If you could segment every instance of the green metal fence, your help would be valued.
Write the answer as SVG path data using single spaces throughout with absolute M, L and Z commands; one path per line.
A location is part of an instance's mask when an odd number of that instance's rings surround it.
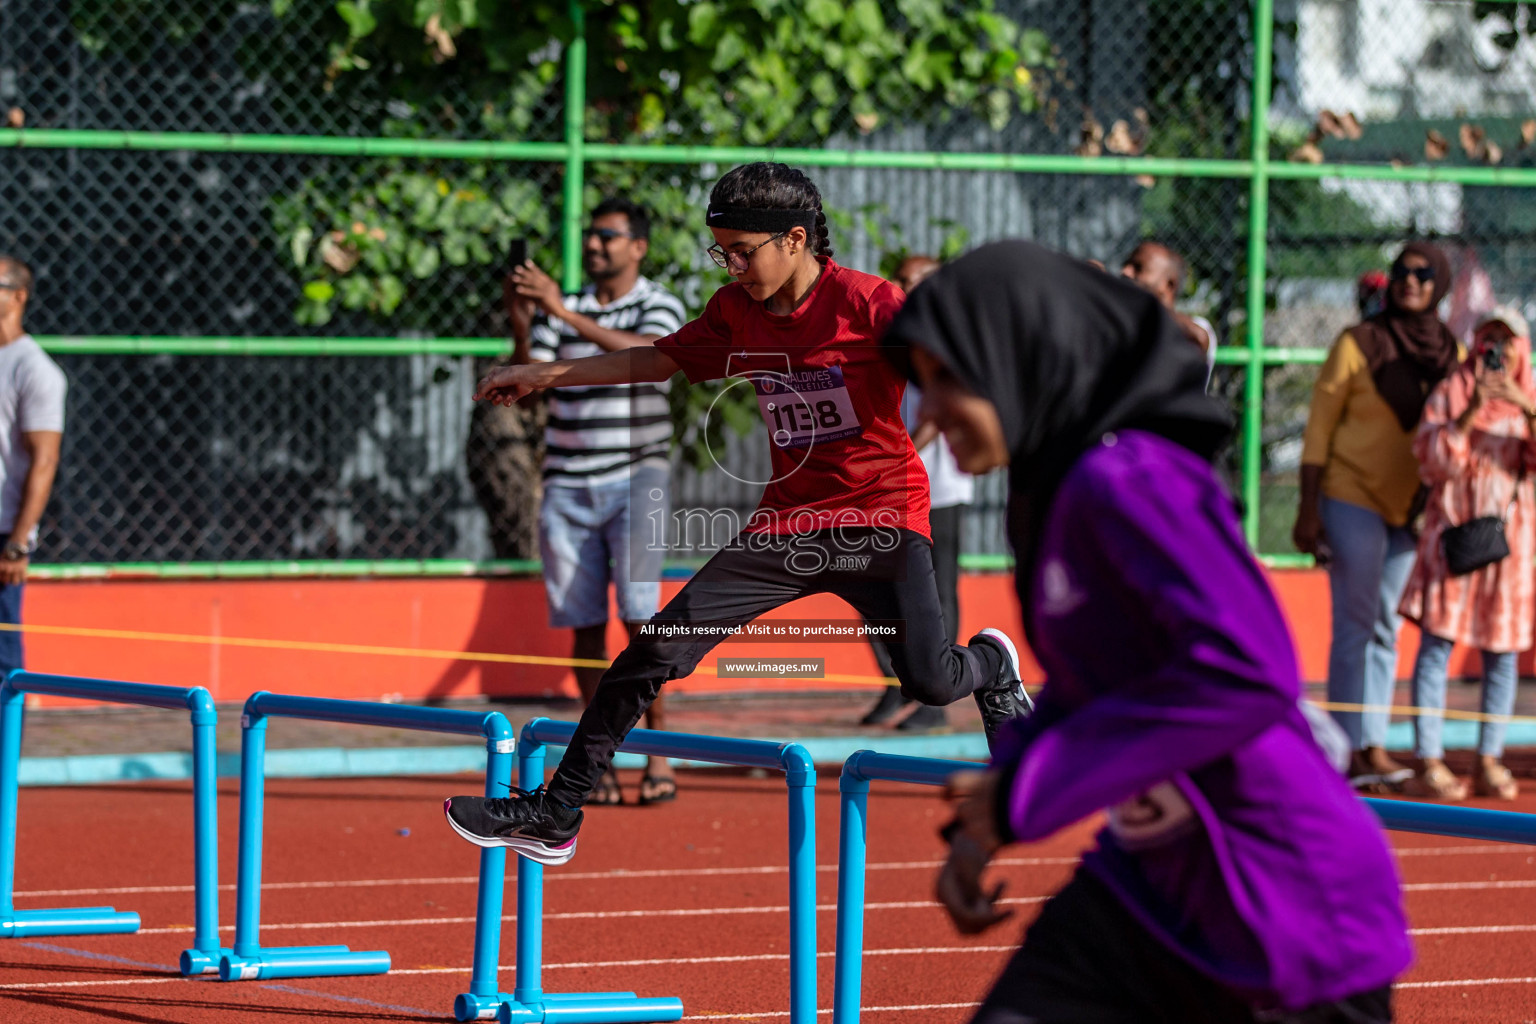
M 851 39 L 837 19 L 883 17 L 891 34 L 916 37 L 930 3 L 900 0 L 881 8 L 761 0 L 754 4 L 569 2 L 550 50 L 505 73 L 515 87 L 547 90 L 509 125 L 450 69 L 405 99 L 388 91 L 412 69 L 343 74 L 336 26 L 370 5 L 287 0 L 207 16 L 190 0 L 74 4 L 18 0 L 1 12 L 0 113 L 13 109 L 0 135 L 0 245 L 44 265 L 33 324 L 73 379 L 65 474 L 48 517 L 54 575 L 437 574 L 527 570 L 526 559 L 451 555 L 484 547 L 461 446 L 535 450 L 538 423 L 469 423 L 467 388 L 478 368 L 507 351 L 485 254 L 426 246 L 402 257 L 416 278 L 388 263 L 369 281 L 316 258 L 327 225 L 395 201 L 364 190 L 390 175 L 398 194 L 435 187 L 479 218 L 480 248 L 539 229 L 569 288 L 578 286 L 582 216 L 600 187 L 698 197 L 698 181 L 739 162 L 771 158 L 815 169 L 864 270 L 898 250 L 1024 233 L 1079 254 L 1112 261 L 1153 222 L 1190 259 L 1196 283 L 1186 305 L 1211 316 L 1223 336 L 1214 390 L 1232 401 L 1243 428 L 1231 465 L 1250 542 L 1275 564 L 1300 564 L 1286 553 L 1296 441 L 1311 372 L 1344 319 L 1337 308 L 1299 325 L 1282 292 L 1337 292 L 1411 234 L 1445 238 L 1504 300 L 1536 295 L 1536 162 L 1532 14 L 1523 3 L 1361 0 L 1096 0 L 940 5 L 950 19 L 1009 17 L 1015 80 L 1051 80 L 1028 95 L 992 84 L 979 106 L 1009 119 L 940 115 L 914 91 L 909 120 L 841 107 L 822 125 L 778 126 L 764 145 L 734 145 L 730 125 L 699 126 L 700 112 L 662 103 L 662 128 L 638 120 L 615 130 L 614 68 L 643 59 L 648 19 L 678 18 L 703 37 L 725 13 L 826 22 L 825 32 Z M 686 203 L 659 216 L 673 228 L 658 271 L 697 307 L 715 280 L 685 240 L 702 232 Z M 1000 485 L 991 480 L 966 541 L 971 566 L 1001 566 Z M 771 71 L 717 42 L 712 66 L 732 88 Z M 135 98 L 126 84 L 158 68 L 172 95 Z M 954 218 L 1011 190 L 1019 193 L 968 230 Z M 517 5 L 479 4 L 482 37 Z M 678 73 L 675 97 L 700 96 L 697 70 Z M 331 44 L 323 77 L 300 58 Z M 912 82 L 944 70 L 907 61 L 898 54 Z M 373 0 L 373 14 L 435 7 Z M 527 510 L 500 532 L 529 538 Z M 226 196 L 247 219 L 210 214 Z

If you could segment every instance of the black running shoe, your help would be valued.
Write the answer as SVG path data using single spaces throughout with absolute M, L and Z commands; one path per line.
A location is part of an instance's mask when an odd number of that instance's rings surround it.
M 991 685 L 974 691 L 973 696 L 980 710 L 989 749 L 993 747 L 996 734 L 1006 720 L 1031 714 L 1034 706 L 1022 685 L 1017 651 L 1009 636 L 994 628 L 986 628 L 972 638 L 969 644 L 988 643 L 998 648 L 1002 655 L 1002 664 L 998 675 Z
M 893 719 L 912 702 L 901 695 L 900 688 L 895 686 L 887 686 L 883 691 L 877 703 L 861 720 L 859 724 L 868 726 L 883 724 Z
M 560 865 L 570 860 L 575 851 L 577 834 L 583 819 L 582 811 L 569 809 L 554 803 L 542 786 L 532 791 L 514 789 L 511 796 L 503 798 L 488 798 L 476 796 L 456 796 L 445 800 L 444 810 L 449 824 L 460 836 L 481 847 L 506 846 L 525 857 L 545 865 Z

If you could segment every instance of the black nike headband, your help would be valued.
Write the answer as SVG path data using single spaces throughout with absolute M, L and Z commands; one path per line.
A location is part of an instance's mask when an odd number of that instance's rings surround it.
M 741 231 L 781 233 L 796 227 L 804 227 L 809 234 L 814 231 L 816 212 L 811 210 L 766 209 L 743 207 L 709 207 L 706 216 L 707 227 Z

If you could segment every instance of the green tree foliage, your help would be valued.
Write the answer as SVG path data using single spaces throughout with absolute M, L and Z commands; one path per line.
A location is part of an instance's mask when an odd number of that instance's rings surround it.
M 980 117 L 997 129 L 1035 110 L 1051 54 L 1045 36 L 998 13 L 992 0 L 964 3 L 937 0 L 721 0 L 618 2 L 589 3 L 586 138 L 619 143 L 823 145 L 831 134 L 858 137 L 926 110 L 934 122 L 958 115 Z M 324 325 L 338 308 L 356 310 L 401 328 L 431 330 L 425 298 L 440 310 L 442 275 L 456 268 L 482 268 L 478 279 L 455 290 L 470 321 L 496 300 L 493 272 L 509 238 L 527 237 L 533 257 L 551 271 L 558 263 L 559 176 L 529 172 L 539 165 L 380 160 L 312 178 L 272 207 L 278 243 L 300 282 L 295 317 L 304 324 Z M 385 92 L 376 132 L 405 137 L 560 138 L 565 50 L 575 31 L 564 2 L 507 3 L 503 0 L 344 0 L 326 5 L 323 86 L 336 101 Z M 680 292 L 694 309 L 726 278 L 701 262 L 700 206 L 711 181 L 695 166 L 598 165 L 587 167 L 587 207 L 609 194 L 631 194 L 655 211 L 647 274 Z M 672 389 L 686 457 L 704 465 L 723 423 L 719 416 L 700 427 L 717 388 Z M 316 22 L 315 0 L 273 0 L 278 18 Z M 754 420 L 746 396 L 722 420 L 746 430 Z
M 1036 73 L 1051 60 L 1045 37 L 996 13 L 991 3 L 947 4 L 934 0 L 901 0 L 893 6 L 862 0 L 845 7 L 839 0 L 657 0 L 651 3 L 593 3 L 588 18 L 588 139 L 630 143 L 822 145 L 829 133 L 865 134 L 915 110 L 980 114 L 996 127 L 1037 108 Z M 347 179 L 321 177 L 278 202 L 273 221 L 304 289 L 295 314 L 305 323 L 322 324 L 338 306 L 409 322 L 413 292 L 428 289 L 438 267 L 493 264 L 508 238 L 527 235 L 545 261 L 554 253 L 558 179 L 521 177 L 521 188 L 499 183 L 462 165 L 407 166 L 402 161 L 378 161 Z M 334 31 L 325 48 L 327 87 L 344 98 L 359 76 L 386 87 L 391 100 L 376 130 L 395 137 L 459 134 L 491 138 L 558 137 L 564 48 L 574 31 L 564 3 L 507 4 L 502 0 L 342 0 L 321 23 Z M 612 166 L 591 168 L 588 193 L 629 191 L 659 211 L 652 274 L 673 286 L 697 275 L 698 218 L 687 214 L 709 183 L 690 166 L 659 175 Z M 305 0 L 274 0 L 274 13 L 296 19 Z M 359 257 L 337 256 L 337 246 Z

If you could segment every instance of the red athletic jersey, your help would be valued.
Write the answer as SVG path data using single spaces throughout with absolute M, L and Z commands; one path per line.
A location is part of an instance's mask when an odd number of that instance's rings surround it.
M 769 433 L 773 475 L 747 528 L 748 532 L 801 533 L 837 526 L 903 527 L 929 537 L 929 492 L 927 475 L 901 419 L 900 406 L 906 380 L 880 349 L 880 339 L 904 300 L 901 290 L 883 279 L 842 267 L 825 258 L 825 269 L 809 297 L 790 315 L 773 314 L 735 282 L 714 293 L 702 316 L 654 343 L 694 382 L 734 377 L 753 389 Z

